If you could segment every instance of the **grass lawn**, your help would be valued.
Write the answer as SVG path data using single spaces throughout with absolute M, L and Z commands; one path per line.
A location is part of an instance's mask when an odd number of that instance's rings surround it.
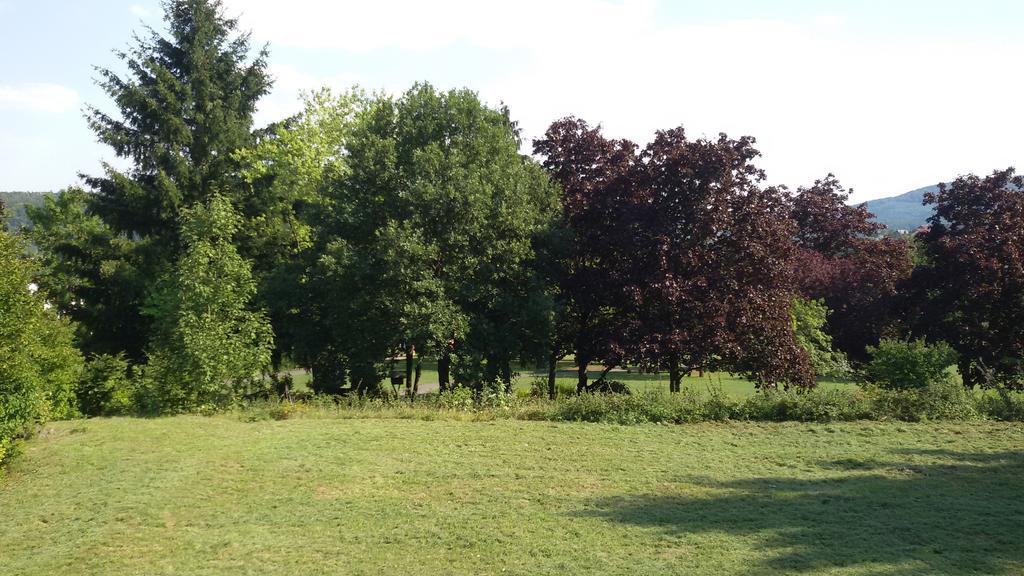
M 67 574 L 675 574 L 1022 574 L 1024 565 L 1024 425 L 995 423 L 715 424 L 622 427 L 602 425 L 508 421 L 294 420 L 246 423 L 225 416 L 148 419 L 104 419 L 53 423 L 28 444 L 0 482 L 0 575 Z
M 710 388 L 719 389 L 731 397 L 740 398 L 752 395 L 755 391 L 754 384 L 749 380 L 723 372 L 710 372 L 700 376 L 696 371 L 683 378 L 682 387 L 704 392 Z M 642 373 L 634 370 L 630 372 L 618 371 L 609 374 L 607 378 L 625 383 L 634 392 L 642 392 L 650 390 L 668 391 L 668 373 Z M 525 391 L 529 390 L 534 379 L 542 379 L 546 383 L 547 374 L 546 369 L 527 366 L 516 365 L 512 367 L 518 375 L 515 382 L 516 388 Z M 562 387 L 574 390 L 577 383 L 576 369 L 571 360 L 559 361 L 556 384 Z M 421 380 L 421 388 L 428 390 L 435 389 L 438 379 L 435 360 L 425 360 Z M 311 378 L 309 374 L 304 372 L 298 372 L 292 375 L 296 390 L 307 390 Z M 855 386 L 852 381 L 825 379 L 819 379 L 819 385 L 826 388 L 836 387 Z M 601 369 L 587 370 L 591 381 L 596 380 L 601 374 Z M 400 371 L 404 370 L 404 364 L 398 362 L 395 367 Z M 390 391 L 389 383 L 385 382 L 384 387 Z

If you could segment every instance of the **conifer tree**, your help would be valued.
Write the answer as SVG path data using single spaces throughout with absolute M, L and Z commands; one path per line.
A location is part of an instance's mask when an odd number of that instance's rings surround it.
M 145 360 L 144 347 L 151 338 L 150 317 L 141 313 L 154 282 L 173 267 L 182 249 L 180 219 L 182 208 L 208 202 L 216 193 L 226 196 L 234 206 L 244 205 L 247 187 L 242 185 L 236 152 L 253 143 L 252 118 L 258 99 L 270 90 L 265 48 L 252 55 L 249 35 L 238 31 L 237 21 L 226 17 L 221 0 L 167 0 L 163 3 L 166 32 L 152 30 L 135 37 L 134 47 L 116 53 L 126 66 L 126 74 L 99 67 L 99 84 L 112 101 L 112 109 L 90 107 L 87 120 L 99 139 L 130 165 L 124 171 L 105 163 L 103 176 L 82 176 L 95 194 L 65 193 L 68 197 L 32 213 L 33 222 L 44 224 L 33 239 L 44 253 L 43 281 L 55 284 L 58 310 L 81 323 L 79 334 L 83 349 L 93 353 L 124 353 L 136 363 Z
M 210 200 L 213 194 L 239 189 L 233 152 L 252 143 L 252 116 L 259 98 L 267 93 L 271 83 L 267 74 L 266 49 L 260 50 L 250 63 L 250 35 L 237 33 L 237 21 L 226 17 L 220 0 L 167 0 L 164 4 L 167 36 L 150 29 L 148 38 L 136 36 L 136 46 L 129 51 L 117 53 L 130 72 L 123 76 L 110 69 L 99 68 L 99 84 L 117 107 L 116 117 L 96 107 L 89 108 L 88 122 L 101 142 L 110 146 L 119 157 L 131 160 L 132 166 L 123 172 L 106 163 L 104 176 L 85 178 L 97 194 L 95 211 L 117 232 L 160 241 L 159 253 L 167 254 L 167 241 L 176 241 L 181 208 Z

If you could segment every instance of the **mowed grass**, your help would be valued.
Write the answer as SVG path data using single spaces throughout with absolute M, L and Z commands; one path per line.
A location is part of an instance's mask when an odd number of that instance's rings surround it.
M 227 417 L 180 417 L 157 419 L 101 419 L 50 424 L 28 444 L 0 482 L 0 575 L 68 574 L 603 574 L 1024 574 L 1024 428 L 1019 424 L 978 423 L 724 424 L 625 427 L 587 424 L 506 421 L 294 420 L 246 423 Z

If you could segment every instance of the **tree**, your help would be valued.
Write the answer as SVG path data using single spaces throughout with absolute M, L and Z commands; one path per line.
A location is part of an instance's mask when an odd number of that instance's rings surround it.
M 910 284 L 914 300 L 920 304 L 916 318 L 917 330 L 935 339 L 947 341 L 958 353 L 960 370 L 966 386 L 981 385 L 1001 388 L 1024 388 L 1024 235 L 1024 178 L 1008 167 L 983 178 L 974 175 L 962 176 L 949 185 L 940 185 L 938 194 L 926 194 L 925 203 L 935 207 L 928 231 L 918 236 L 924 247 L 925 262 L 915 270 Z
M 348 174 L 347 147 L 357 114 L 366 106 L 367 96 L 357 89 L 336 94 L 326 88 L 303 96 L 304 108 L 300 114 L 259 132 L 254 146 L 235 151 L 246 191 L 243 197 L 242 213 L 249 215 L 241 229 L 238 242 L 242 255 L 253 261 L 255 275 L 259 283 L 258 300 L 268 311 L 277 337 L 275 365 L 286 351 L 294 351 L 310 319 L 307 309 L 313 304 L 304 300 L 307 270 L 315 259 L 314 246 L 317 219 L 324 213 L 325 187 Z
M 843 188 L 834 174 L 828 174 L 824 179 L 816 180 L 812 186 L 807 188 L 799 188 L 793 202 L 792 216 L 797 225 L 796 241 L 800 247 L 817 252 L 828 258 L 835 258 L 856 251 L 856 243 L 858 239 L 872 236 L 884 229 L 884 225 L 871 221 L 874 215 L 867 211 L 866 205 L 852 206 L 847 204 L 852 191 Z
M 47 307 L 42 295 L 31 286 L 33 272 L 31 262 L 24 258 L 24 244 L 5 230 L 0 230 L 0 463 L 4 460 L 12 441 L 25 433 L 34 425 L 50 418 L 65 418 L 75 415 L 74 386 L 81 373 L 83 362 L 80 352 L 73 346 L 72 329 L 66 320 L 58 317 L 52 309 Z M 0 204 L 0 216 L 4 210 Z
M 101 142 L 110 146 L 118 156 L 132 161 L 132 168 L 122 173 L 107 163 L 104 176 L 85 179 L 96 192 L 95 212 L 117 232 L 152 240 L 153 250 L 173 258 L 178 242 L 181 209 L 206 202 L 214 195 L 238 190 L 237 162 L 233 152 L 252 144 L 252 116 L 259 98 L 268 93 L 271 83 L 266 71 L 266 49 L 259 51 L 251 63 L 249 34 L 237 34 L 237 21 L 225 17 L 221 0 L 165 0 L 163 6 L 168 36 L 150 30 L 148 38 L 136 37 L 136 46 L 129 51 L 116 53 L 128 66 L 129 76 L 123 77 L 109 69 L 98 69 L 100 86 L 116 105 L 120 117 L 112 116 L 95 107 L 89 107 L 89 124 Z
M 679 391 L 682 374 L 691 369 L 728 368 L 755 378 L 760 386 L 773 386 L 781 382 L 802 387 L 815 384 L 806 352 L 797 345 L 788 309 L 793 296 L 791 268 L 793 229 L 782 190 L 758 187 L 765 174 L 752 163 L 758 154 L 750 137 L 688 140 L 682 128 L 659 132 L 639 156 L 629 203 L 625 208 L 630 245 L 626 290 L 629 324 L 626 332 L 632 358 L 649 367 L 669 371 L 671 391 Z
M 269 367 L 273 340 L 271 328 L 263 312 L 250 309 L 256 289 L 249 262 L 239 255 L 232 241 L 242 221 L 225 198 L 214 196 L 208 203 L 184 210 L 182 232 L 185 250 L 171 273 L 160 279 L 146 309 L 154 319 L 154 336 L 148 349 L 148 364 L 145 370 L 146 384 L 156 405 L 148 407 L 163 412 L 178 412 L 209 406 L 222 407 L 235 398 L 244 385 L 256 382 Z
M 485 380 L 511 381 L 510 360 L 525 353 L 533 329 L 531 298 L 535 294 L 534 241 L 554 212 L 555 191 L 541 169 L 518 153 L 519 139 L 506 111 L 485 107 L 474 93 L 464 90 L 438 92 L 428 85 L 417 85 L 396 100 L 380 96 L 362 111 L 348 141 L 348 173 L 338 176 L 327 191 L 315 251 L 324 254 L 311 266 L 308 301 L 318 302 L 299 353 L 338 379 L 360 366 L 360 372 L 383 375 L 385 358 L 404 354 L 407 384 L 414 380 L 415 362 L 427 354 L 437 356 L 442 387 L 449 383 L 448 378 L 478 386 Z
M 27 236 L 37 248 L 40 265 L 35 280 L 60 315 L 70 319 L 76 327 L 78 344 L 86 354 L 117 354 L 127 349 L 131 360 L 142 363 L 145 359 L 140 341 L 145 339 L 148 321 L 134 304 L 145 298 L 147 279 L 143 278 L 138 253 L 134 252 L 132 240 L 122 235 L 117 235 L 91 209 L 91 198 L 83 189 L 73 187 L 62 191 L 55 197 L 47 197 L 41 207 L 30 207 L 28 212 L 33 224 Z
M 248 206 L 238 195 L 242 189 L 235 152 L 253 143 L 252 116 L 257 100 L 269 90 L 270 82 L 266 72 L 266 50 L 259 51 L 250 61 L 249 35 L 237 33 L 237 22 L 224 16 L 221 0 L 165 0 L 166 35 L 150 30 L 127 51 L 117 53 L 128 69 L 124 76 L 108 69 L 98 69 L 99 83 L 117 109 L 113 114 L 96 107 L 89 108 L 88 121 L 99 140 L 132 165 L 124 172 L 106 163 L 103 176 L 83 177 L 95 195 L 69 195 L 64 205 L 52 205 L 35 218 L 53 221 L 44 235 L 43 252 L 55 248 L 46 261 L 59 267 L 44 271 L 43 276 L 59 285 L 59 307 L 81 309 L 70 316 L 80 319 L 85 342 L 91 352 L 116 354 L 123 351 L 136 362 L 145 357 L 143 348 L 150 339 L 150 324 L 141 311 L 154 280 L 169 272 L 183 247 L 180 235 L 180 217 L 184 207 L 205 203 L 216 194 L 226 194 L 238 208 Z
M 912 268 L 912 246 L 902 238 L 874 238 L 885 226 L 872 221 L 873 215 L 863 206 L 851 206 L 847 204 L 850 194 L 832 174 L 808 188 L 799 188 L 792 202 L 792 218 L 797 224 L 796 240 L 799 250 L 794 261 L 797 282 L 803 297 L 812 300 L 821 299 L 832 312 L 826 327 L 836 348 L 853 360 L 862 362 L 868 360 L 867 347 L 875 345 L 891 330 L 898 319 L 898 294 L 901 282 L 908 277 Z
M 795 344 L 789 312 L 792 287 L 790 260 L 793 254 L 792 229 L 782 191 L 757 187 L 764 175 L 751 163 L 757 154 L 751 138 L 688 141 L 682 129 L 663 131 L 638 155 L 631 142 L 609 140 L 580 120 L 570 118 L 553 123 L 544 139 L 535 143 L 535 150 L 545 157 L 545 166 L 564 187 L 563 212 L 573 238 L 563 283 L 568 321 L 572 326 L 580 375 L 578 389 L 586 389 L 585 365 L 598 357 L 609 367 L 626 360 L 654 369 L 670 371 L 670 390 L 679 391 L 682 374 L 690 369 L 725 367 L 753 376 L 764 386 L 784 381 L 797 385 L 812 385 L 806 354 Z
M 797 342 L 809 354 L 811 364 L 817 376 L 840 377 L 847 375 L 850 369 L 847 359 L 843 353 L 833 348 L 832 337 L 824 330 L 830 312 L 822 300 L 807 300 L 800 298 L 795 298 L 792 303 L 791 310 Z
M 611 140 L 604 137 L 599 127 L 592 128 L 583 120 L 571 117 L 552 122 L 543 139 L 534 140 L 534 153 L 543 158 L 543 166 L 561 186 L 561 232 L 553 231 L 548 267 L 550 282 L 556 288 L 555 301 L 558 306 L 549 361 L 549 395 L 554 393 L 554 368 L 562 357 L 572 351 L 577 367 L 577 392 L 588 389 L 588 369 L 592 362 L 602 362 L 606 368 L 613 367 L 622 361 L 621 351 L 617 345 L 616 336 L 621 318 L 623 279 L 617 273 L 623 270 L 622 261 L 628 257 L 620 230 L 622 210 L 627 201 L 623 195 L 629 192 L 631 171 L 636 160 L 635 144 L 625 140 Z

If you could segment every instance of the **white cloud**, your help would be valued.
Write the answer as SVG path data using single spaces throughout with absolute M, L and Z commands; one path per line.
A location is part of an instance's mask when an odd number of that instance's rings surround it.
M 27 83 L 14 86 L 10 85 L 0 85 L 0 110 L 21 110 L 57 113 L 67 112 L 76 108 L 79 102 L 79 97 L 77 91 L 61 85 L 45 83 Z
M 307 48 L 334 48 L 355 51 L 367 51 L 383 48 L 421 49 L 447 46 L 461 41 L 488 48 L 529 48 L 540 42 L 550 42 L 585 34 L 610 33 L 621 26 L 643 24 L 651 20 L 655 4 L 654 0 L 625 0 L 618 2 L 603 0 L 519 0 L 515 2 L 497 2 L 493 0 L 379 0 L 373 1 L 295 0 L 285 3 L 278 0 L 226 0 L 228 14 L 240 14 L 242 22 L 260 38 L 275 44 Z
M 1024 77 L 1012 73 L 1024 59 L 1024 41 L 973 42 L 955 38 L 916 39 L 910 34 L 899 37 L 868 36 L 828 13 L 805 21 L 742 20 L 704 24 L 659 22 L 656 0 L 521 0 L 515 3 L 480 0 L 379 0 L 375 2 L 322 0 L 226 0 L 230 12 L 241 15 L 242 25 L 273 46 L 314 49 L 328 59 L 330 51 L 419 50 L 457 45 L 514 53 L 516 65 L 475 88 L 490 102 L 506 101 L 530 138 L 541 135 L 550 121 L 570 113 L 604 125 L 608 134 L 646 142 L 655 129 L 684 125 L 692 135 L 756 135 L 771 182 L 797 186 L 833 171 L 857 192 L 857 200 L 893 194 L 969 172 L 984 172 L 1016 163 L 1024 169 L 1024 155 L 1016 139 L 1024 130 L 1024 115 L 1019 113 L 1019 95 L 1024 92 Z M 302 62 L 292 62 L 289 82 L 311 89 L 329 79 L 302 78 Z M 426 68 L 415 78 L 388 79 L 396 86 L 432 76 Z
M 138 4 L 134 4 L 129 7 L 130 12 L 134 15 L 138 17 L 143 19 L 147 19 L 153 15 L 153 13 L 150 9 Z

